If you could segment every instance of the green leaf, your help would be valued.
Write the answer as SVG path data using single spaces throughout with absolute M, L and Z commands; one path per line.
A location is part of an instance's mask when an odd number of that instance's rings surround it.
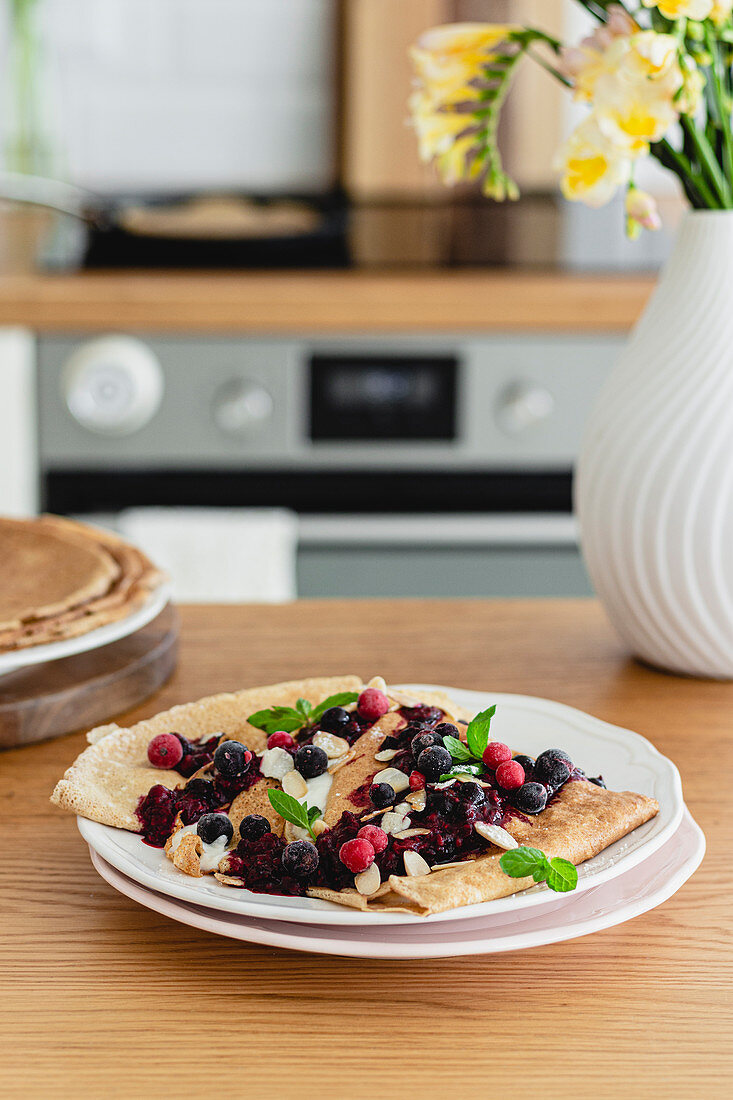
M 496 705 L 493 705 L 486 710 L 476 715 L 469 724 L 466 733 L 468 746 L 471 752 L 476 758 L 481 759 L 488 744 L 491 721 L 496 711 Z
M 296 703 L 296 710 L 302 715 L 305 720 L 304 725 L 309 722 L 312 709 L 310 702 L 303 698 L 299 698 Z
M 450 753 L 453 759 L 459 761 L 470 761 L 472 758 L 472 754 L 466 745 L 458 739 L 451 736 L 446 736 L 443 742 L 445 747 Z
M 311 722 L 317 722 L 327 710 L 333 707 L 344 707 L 358 700 L 358 692 L 340 692 L 329 697 L 313 709 L 311 716 Z
M 566 892 L 574 890 L 578 881 L 578 872 L 576 867 L 569 861 L 556 856 L 549 861 L 549 869 L 546 877 L 547 885 L 556 892 Z
M 479 775 L 483 774 L 484 770 L 481 766 L 474 764 L 460 764 L 455 767 L 445 774 L 440 776 L 440 782 L 444 782 L 462 775 L 468 774 L 475 775 Z
M 305 724 L 301 714 L 293 708 L 280 706 L 259 711 L 249 716 L 248 722 L 256 728 L 264 730 L 268 735 L 276 731 L 293 732 L 300 729 Z
M 307 807 L 301 803 L 295 798 L 278 789 L 273 788 L 268 790 L 268 797 L 271 805 L 276 812 L 286 820 L 295 825 L 308 829 L 310 828 Z
M 521 846 L 503 854 L 499 861 L 502 869 L 509 877 L 518 878 L 532 876 L 537 881 L 543 881 L 549 869 L 549 864 L 543 852 L 538 849 L 525 846 Z
M 320 817 L 321 811 L 318 806 L 314 806 L 307 809 L 307 814 L 309 822 L 312 825 L 313 822 Z

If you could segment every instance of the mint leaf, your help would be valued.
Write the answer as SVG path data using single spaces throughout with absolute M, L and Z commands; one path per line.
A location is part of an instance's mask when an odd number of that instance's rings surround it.
M 313 709 L 310 717 L 312 722 L 317 722 L 327 710 L 333 707 L 345 707 L 358 700 L 358 692 L 340 692 L 329 697 Z
M 472 758 L 472 754 L 463 742 L 451 736 L 446 736 L 443 742 L 445 747 L 450 753 L 453 759 L 462 762 L 469 762 Z
M 520 878 L 530 876 L 535 877 L 535 881 L 543 881 L 549 868 L 548 862 L 543 852 L 538 849 L 525 846 L 521 846 L 503 854 L 499 861 L 502 869 L 509 877 Z M 536 877 L 539 872 L 540 878 Z
M 296 703 L 296 710 L 304 717 L 304 725 L 309 723 L 312 706 L 308 701 L 302 698 L 299 698 Z
M 276 788 L 268 789 L 268 796 L 271 806 L 286 820 L 293 824 L 308 829 L 309 825 L 307 808 L 295 798 Z
M 440 776 L 440 782 L 444 782 L 462 775 L 470 774 L 475 776 L 483 774 L 484 770 L 481 766 L 474 764 L 459 764 L 445 774 Z
M 277 706 L 256 712 L 248 717 L 248 721 L 253 727 L 261 729 L 269 735 L 274 732 L 280 730 L 287 732 L 293 732 L 299 730 L 305 723 L 300 712 L 293 708 L 282 706 Z
M 566 892 L 574 890 L 578 881 L 578 872 L 576 867 L 569 861 L 556 856 L 549 861 L 549 870 L 546 877 L 547 885 L 553 890 L 559 892 Z
M 486 710 L 476 715 L 469 724 L 466 732 L 468 747 L 474 757 L 481 759 L 488 744 L 491 721 L 496 711 L 496 705 L 493 705 Z
M 314 806 L 307 809 L 307 813 L 309 824 L 313 825 L 312 824 L 315 820 L 319 818 L 321 814 L 321 810 L 318 806 Z
M 509 877 L 519 878 L 531 876 L 537 883 L 545 881 L 549 888 L 557 892 L 567 892 L 575 889 L 578 879 L 577 868 L 570 862 L 557 856 L 548 861 L 544 853 L 537 849 L 525 846 L 504 853 L 499 861 L 502 869 Z

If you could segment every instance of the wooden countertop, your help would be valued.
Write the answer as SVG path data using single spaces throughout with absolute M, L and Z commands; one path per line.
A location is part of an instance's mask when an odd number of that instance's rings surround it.
M 470 270 L 441 272 L 343 272 L 89 273 L 66 275 L 25 274 L 0 277 L 0 326 L 19 325 L 46 332 L 141 331 L 253 334 L 280 333 L 488 331 L 521 331 L 626 332 L 636 321 L 654 284 L 650 276 L 600 276 Z
M 40 332 L 93 332 L 106 331 L 237 334 L 401 332 L 459 332 L 524 331 L 591 333 L 625 333 L 638 318 L 654 284 L 653 275 L 596 275 L 502 269 L 411 269 L 266 272 L 136 271 L 47 274 L 35 267 L 38 236 L 48 223 L 44 214 L 0 210 L 0 326 L 24 326 Z
M 84 744 L 81 734 L 0 756 L 0 800 L 6 821 L 0 887 L 3 902 L 0 1091 L 5 1097 L 100 1097 L 233 1095 L 274 1100 L 338 1098 L 487 1097 L 683 1097 L 720 1095 L 733 1066 L 731 1045 L 733 953 L 730 912 L 733 817 L 726 809 L 733 766 L 732 685 L 667 677 L 629 661 L 598 606 L 592 601 L 330 602 L 267 607 L 184 607 L 180 668 L 166 688 L 126 721 L 216 691 L 312 674 L 356 671 L 364 675 L 549 696 L 641 732 L 679 764 L 689 808 L 708 836 L 708 855 L 693 879 L 663 906 L 621 926 L 571 942 L 516 954 L 425 962 L 359 962 L 247 946 L 172 923 L 130 902 L 97 878 L 73 819 L 47 803 L 54 782 Z

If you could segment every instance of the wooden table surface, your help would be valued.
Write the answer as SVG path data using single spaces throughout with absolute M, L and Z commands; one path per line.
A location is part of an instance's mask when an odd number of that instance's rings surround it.
M 73 818 L 47 804 L 54 782 L 85 743 L 81 734 L 0 755 L 0 799 L 5 825 L 0 891 L 3 915 L 0 969 L 0 1095 L 11 1096 L 296 1098 L 521 1097 L 690 1097 L 723 1095 L 733 1066 L 733 922 L 733 817 L 729 806 L 733 755 L 733 685 L 671 678 L 630 662 L 596 604 L 589 601 L 333 602 L 270 607 L 184 607 L 180 666 L 171 683 L 128 718 L 133 720 L 208 693 L 307 675 L 347 672 L 551 697 L 641 732 L 679 765 L 689 808 L 707 835 L 709 852 L 694 878 L 661 907 L 624 925 L 585 938 L 517 954 L 422 962 L 353 961 L 249 946 L 178 925 L 138 906 L 112 890 L 95 874 Z

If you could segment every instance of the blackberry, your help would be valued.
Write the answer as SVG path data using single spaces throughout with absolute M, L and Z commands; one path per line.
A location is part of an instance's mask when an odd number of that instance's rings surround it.
M 442 738 L 433 731 L 420 732 L 411 739 L 410 746 L 414 757 L 416 761 L 422 752 L 432 747 L 443 747 Z
M 472 805 L 479 805 L 485 801 L 485 795 L 484 790 L 477 782 L 464 782 L 459 784 L 458 794 L 462 800 Z
M 441 723 L 436 726 L 433 732 L 440 738 L 442 744 L 442 738 L 449 736 L 459 739 L 459 731 L 457 727 L 450 723 Z

